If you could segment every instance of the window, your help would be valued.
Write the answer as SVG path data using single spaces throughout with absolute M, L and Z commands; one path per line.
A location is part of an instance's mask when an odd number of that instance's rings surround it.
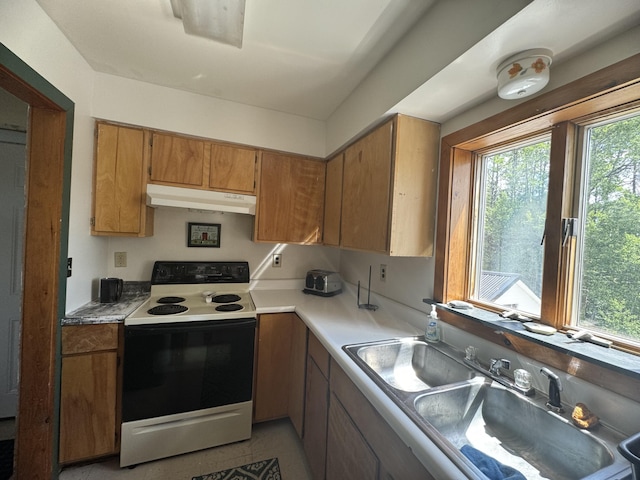
M 499 306 L 503 309 L 513 309 L 540 317 L 543 263 L 543 240 L 548 192 L 550 137 L 531 140 L 524 145 L 511 145 L 496 151 L 492 150 L 480 155 L 478 166 L 478 180 L 476 206 L 475 242 L 476 250 L 471 290 L 473 299 Z
M 439 178 L 434 297 L 438 301 L 467 300 L 485 309 L 496 311 L 515 308 L 559 329 L 582 328 L 614 340 L 617 346 L 640 353 L 640 227 L 640 64 L 632 57 L 442 138 Z M 517 296 L 497 296 L 497 284 L 504 288 L 509 282 L 522 282 Z M 524 302 L 527 294 L 534 303 Z
M 632 115 L 619 117 L 584 127 L 583 167 L 579 210 L 580 232 L 578 239 L 578 259 L 575 276 L 577 285 L 575 325 L 586 328 L 640 342 L 640 114 L 636 113 Z

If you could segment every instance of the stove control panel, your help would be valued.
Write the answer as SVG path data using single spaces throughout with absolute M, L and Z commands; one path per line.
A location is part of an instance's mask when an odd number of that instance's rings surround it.
M 151 279 L 151 285 L 193 284 L 230 283 L 249 283 L 250 279 L 249 267 L 248 262 L 191 262 L 169 261 L 155 261 Z

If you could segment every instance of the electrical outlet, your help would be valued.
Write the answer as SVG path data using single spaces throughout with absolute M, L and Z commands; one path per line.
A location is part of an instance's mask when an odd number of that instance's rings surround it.
M 115 252 L 114 255 L 114 261 L 115 267 L 126 267 L 127 265 L 127 252 Z
M 273 254 L 272 261 L 272 267 L 277 268 L 281 267 L 282 265 L 282 254 L 276 253 L 278 254 Z
M 72 275 L 72 259 L 70 256 L 67 260 L 67 277 L 71 277 Z
M 386 281 L 387 273 L 387 265 L 383 264 L 380 264 L 380 279 L 383 283 L 384 282 Z

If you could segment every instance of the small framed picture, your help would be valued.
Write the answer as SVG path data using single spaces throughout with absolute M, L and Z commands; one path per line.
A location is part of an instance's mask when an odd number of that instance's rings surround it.
M 221 224 L 192 223 L 188 222 L 187 243 L 187 247 L 209 247 L 220 248 L 220 238 Z

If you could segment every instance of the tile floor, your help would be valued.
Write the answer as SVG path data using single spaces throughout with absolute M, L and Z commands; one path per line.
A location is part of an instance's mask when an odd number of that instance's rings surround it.
M 132 469 L 127 468 L 119 469 L 117 458 L 111 458 L 104 461 L 83 466 L 69 467 L 62 470 L 59 480 L 191 480 L 192 477 L 247 464 L 259 460 L 277 457 L 283 480 L 310 480 L 311 476 L 302 447 L 301 442 L 289 420 L 279 420 L 254 425 L 251 439 L 246 441 L 182 455 L 139 465 Z

